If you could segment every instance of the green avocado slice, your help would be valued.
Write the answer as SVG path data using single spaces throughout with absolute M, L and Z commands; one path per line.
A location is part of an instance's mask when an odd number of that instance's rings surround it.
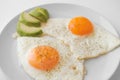
M 29 13 L 23 12 L 20 16 L 19 20 L 20 22 L 25 24 L 26 25 L 30 26 L 31 28 L 31 26 L 40 27 L 41 24 L 39 20 L 30 15 Z
M 31 27 L 30 27 L 20 22 L 18 22 L 17 27 L 17 33 L 21 36 L 34 36 L 32 37 L 39 35 L 41 35 L 43 33 L 41 29 L 39 28 L 41 27 L 33 27 L 35 26 Z
M 37 8 L 38 12 L 41 12 L 46 18 L 47 20 L 49 18 L 49 14 L 47 10 L 44 8 L 37 7 L 36 10 Z
M 42 22 L 46 22 L 48 20 L 49 16 L 48 11 L 46 9 L 40 8 L 36 8 L 32 10 L 29 12 L 30 15 L 38 19 Z

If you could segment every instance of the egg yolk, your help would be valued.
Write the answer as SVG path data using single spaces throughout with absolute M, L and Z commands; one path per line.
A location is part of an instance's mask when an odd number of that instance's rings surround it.
M 71 20 L 68 26 L 69 29 L 73 34 L 83 36 L 83 35 L 87 35 L 93 32 L 93 26 L 91 22 L 89 22 L 91 21 L 86 18 L 81 16 L 80 17 L 76 17 Z
M 35 68 L 42 70 L 48 71 L 52 69 L 58 64 L 59 60 L 59 55 L 56 49 L 53 48 L 49 46 L 38 46 L 34 48 L 30 53 L 28 57 L 29 64 L 33 66 Z

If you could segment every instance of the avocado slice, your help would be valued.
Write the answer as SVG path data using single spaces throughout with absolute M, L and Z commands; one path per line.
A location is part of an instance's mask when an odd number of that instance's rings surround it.
M 17 27 L 17 33 L 21 36 L 34 36 L 41 35 L 43 33 L 41 29 L 39 28 L 41 27 L 33 27 L 35 26 L 29 27 L 29 26 L 24 24 L 20 22 L 18 22 Z
M 47 10 L 44 8 L 37 7 L 36 10 L 37 8 L 38 12 L 41 12 L 46 18 L 47 20 L 49 18 L 49 14 Z
M 46 12 L 48 11 L 42 8 L 36 8 L 32 10 L 29 12 L 30 15 L 38 19 L 42 22 L 46 22 L 48 20 L 49 16 L 48 12 Z
M 26 25 L 31 26 L 40 27 L 41 24 L 39 20 L 30 15 L 29 13 L 23 12 L 20 16 L 19 20 L 20 22 L 25 24 Z

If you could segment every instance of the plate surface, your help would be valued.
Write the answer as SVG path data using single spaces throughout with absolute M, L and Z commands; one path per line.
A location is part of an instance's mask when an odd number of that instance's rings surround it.
M 16 31 L 16 26 L 18 19 L 19 15 L 17 16 L 9 22 L 2 32 L 0 36 L 0 66 L 7 77 L 11 80 L 32 80 L 22 69 L 19 65 L 17 57 L 17 53 L 16 40 L 12 38 L 12 34 Z M 77 16 L 85 16 L 89 18 L 92 21 L 101 25 L 105 28 L 112 33 L 117 36 L 119 36 L 113 26 L 103 17 L 97 13 L 90 9 L 85 7 L 71 4 L 49 4 L 45 5 L 41 5 L 40 7 L 46 8 L 50 12 L 50 16 L 53 18 L 58 18 L 56 17 L 63 18 L 69 18 Z M 98 58 L 93 59 L 86 61 L 85 66 L 86 64 L 87 74 L 84 80 L 108 80 L 112 75 L 115 71 L 119 63 L 120 58 L 119 51 L 120 53 L 120 48 L 119 48 L 115 50 L 106 55 L 102 56 Z M 27 11 L 29 11 L 28 9 Z

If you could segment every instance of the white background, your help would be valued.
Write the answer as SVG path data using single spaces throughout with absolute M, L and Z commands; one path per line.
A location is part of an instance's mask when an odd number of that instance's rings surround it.
M 90 8 L 98 12 L 110 20 L 112 24 L 113 24 L 116 28 L 120 33 L 120 0 L 0 0 L 0 33 L 2 30 L 9 21 L 15 16 L 21 12 L 32 7 L 33 7 L 37 6 L 41 4 L 54 3 L 62 3 L 60 2 L 65 3 L 70 3 L 82 5 Z M 120 71 L 120 65 L 116 72 L 110 80 L 120 80 L 120 75 L 119 77 Z M 4 75 L 3 77 L 2 73 L 0 69 L 0 80 L 5 80 L 3 79 Z

